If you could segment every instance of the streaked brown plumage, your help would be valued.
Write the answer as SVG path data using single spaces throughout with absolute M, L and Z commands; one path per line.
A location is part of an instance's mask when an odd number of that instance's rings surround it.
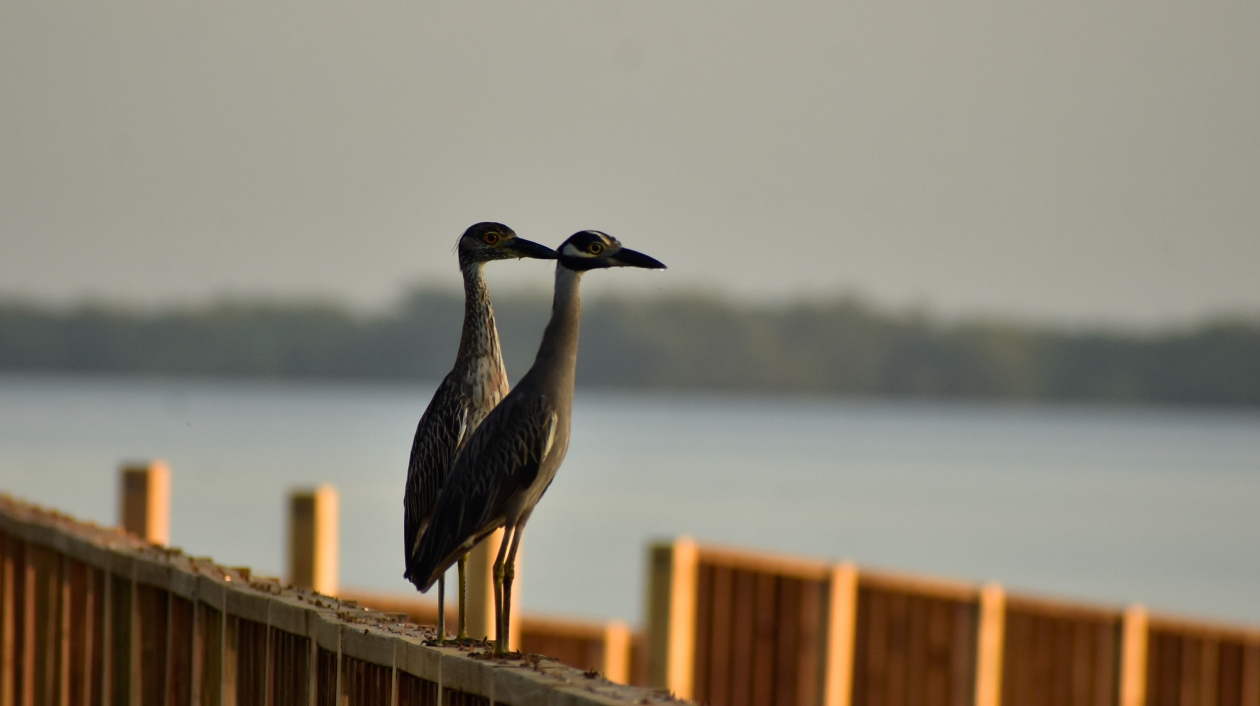
M 498 223 L 483 222 L 471 226 L 461 237 L 457 246 L 465 291 L 465 312 L 459 347 L 453 368 L 441 382 L 418 424 L 411 450 L 404 499 L 404 534 L 407 571 L 404 576 L 414 581 L 411 571 L 415 550 L 429 525 L 437 496 L 445 483 L 454 458 L 473 430 L 506 395 L 509 387 L 500 349 L 493 310 L 483 273 L 484 264 L 493 260 L 524 257 L 554 259 L 556 254 L 550 248 L 518 238 L 510 228 Z M 463 578 L 461 570 L 459 635 L 464 637 Z M 444 610 L 439 610 L 439 636 L 444 637 Z M 439 604 L 444 602 L 443 590 L 439 591 Z

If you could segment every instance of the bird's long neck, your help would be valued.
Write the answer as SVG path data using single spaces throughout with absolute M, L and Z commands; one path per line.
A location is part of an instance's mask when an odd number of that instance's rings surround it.
M 581 306 L 580 291 L 581 273 L 557 264 L 552 314 L 543 335 L 534 367 L 531 371 L 563 389 L 573 390 L 578 348 Z
M 457 357 L 457 361 L 469 361 L 479 358 L 501 359 L 501 355 L 494 315 L 488 289 L 483 274 L 484 263 L 471 263 L 462 268 L 465 293 L 465 309 L 463 325 Z

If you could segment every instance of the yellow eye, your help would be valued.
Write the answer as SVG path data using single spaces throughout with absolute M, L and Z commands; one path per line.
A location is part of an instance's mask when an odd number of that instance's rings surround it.
M 592 242 L 588 247 L 588 251 L 593 255 L 598 255 L 606 248 L 603 244 L 596 242 Z
M 500 237 L 498 233 L 493 232 L 489 232 L 483 236 L 483 240 L 486 244 L 490 245 L 494 245 L 499 241 Z

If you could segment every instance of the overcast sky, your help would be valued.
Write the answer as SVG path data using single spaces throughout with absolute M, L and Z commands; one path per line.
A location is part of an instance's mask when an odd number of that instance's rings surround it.
M 667 273 L 615 272 L 588 277 L 587 291 L 706 288 L 754 299 L 855 292 L 887 305 L 920 304 L 943 314 L 990 313 L 1077 323 L 1167 324 L 1215 312 L 1260 312 L 1260 2 L 1166 3 L 1131 0 L 1043 3 L 498 2 L 420 3 L 73 3 L 13 1 L 0 4 L 0 294 L 63 302 L 92 297 L 150 304 L 197 301 L 221 295 L 331 296 L 361 305 L 386 305 L 413 284 L 456 282 L 452 245 L 463 228 L 478 220 L 502 220 L 525 236 L 555 245 L 578 228 L 602 228 L 671 265 Z M 546 263 L 492 265 L 494 287 L 551 286 Z

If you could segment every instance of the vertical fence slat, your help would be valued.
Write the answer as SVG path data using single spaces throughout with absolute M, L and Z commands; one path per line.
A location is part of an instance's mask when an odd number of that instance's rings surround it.
M 927 699 L 929 703 L 952 706 L 952 688 L 953 666 L 951 658 L 951 652 L 953 644 L 953 606 L 947 601 L 933 599 L 929 605 L 928 647 L 929 669 L 927 680 Z
M 614 683 L 627 684 L 632 684 L 632 647 L 633 635 L 631 629 L 626 623 L 619 621 L 612 621 L 606 625 L 605 630 L 602 660 L 603 664 L 602 670 L 607 678 Z
M 1145 706 L 1147 685 L 1148 619 L 1145 607 L 1134 605 L 1125 610 L 1122 621 L 1120 695 L 1119 700 L 1121 706 Z
M 1242 668 L 1240 692 L 1240 702 L 1245 706 L 1260 706 L 1260 640 L 1244 645 L 1242 657 Z
M 254 621 L 229 616 L 229 625 L 235 624 L 236 641 L 235 656 L 236 702 L 237 706 L 265 706 L 266 698 L 267 652 L 267 626 Z M 229 664 L 234 660 L 228 659 Z
M 79 562 L 67 559 L 65 574 L 67 585 L 65 607 L 63 613 L 68 633 L 63 658 L 66 664 L 63 691 L 65 695 L 63 703 L 84 706 L 86 696 L 90 691 L 90 672 L 92 636 L 92 597 L 90 592 L 88 567 Z
M 697 568 L 697 583 L 695 605 L 695 619 L 696 625 L 694 634 L 693 661 L 693 690 L 692 697 L 699 703 L 709 703 L 711 691 L 713 608 L 713 593 L 714 567 L 710 565 L 702 565 Z
M 56 596 L 58 584 L 51 567 L 52 554 L 41 546 L 28 546 L 28 553 L 31 575 L 30 583 L 31 593 L 30 612 L 33 624 L 31 684 L 26 693 L 34 704 L 45 705 L 55 703 L 54 696 L 57 622 L 56 617 Z
M 224 666 L 224 618 L 221 612 L 203 603 L 197 603 L 198 677 L 199 706 L 220 706 L 223 700 Z
M 170 599 L 169 612 L 169 635 L 170 653 L 167 660 L 168 702 L 171 706 L 181 706 L 192 703 L 195 662 L 195 607 L 193 602 L 180 596 L 172 595 Z
M 798 671 L 798 621 L 796 617 L 800 611 L 800 600 L 802 580 L 784 577 L 779 579 L 778 584 L 776 652 L 775 679 L 775 703 L 789 705 L 798 704 L 796 675 Z
M 109 705 L 114 706 L 131 706 L 131 691 L 133 679 L 133 584 L 129 577 L 122 577 L 110 573 L 109 578 L 110 585 L 109 650 L 110 657 L 109 674 Z
M 906 671 L 907 676 L 906 703 L 918 706 L 945 706 L 930 703 L 926 691 L 926 682 L 928 674 L 927 663 L 927 635 L 928 617 L 930 601 L 924 595 L 910 595 L 907 604 L 907 648 Z
M 885 623 L 886 603 L 884 593 L 864 586 L 859 579 L 858 621 L 856 642 L 857 646 L 854 673 L 853 706 L 882 706 L 887 703 L 884 691 L 887 653 Z
M 756 577 L 752 571 L 736 570 L 732 576 L 732 618 L 730 683 L 728 702 L 733 706 L 752 706 L 749 700 L 751 687 L 754 641 L 754 621 Z
M 775 662 L 774 657 L 776 630 L 777 582 L 775 574 L 760 573 L 755 576 L 754 607 L 752 619 L 753 640 L 750 694 L 751 705 L 773 704 Z
M 680 698 L 690 699 L 693 691 L 693 667 L 695 636 L 696 591 L 698 558 L 696 543 L 688 538 L 680 538 L 670 545 L 653 546 L 649 582 L 649 679 L 653 686 L 668 689 Z
M 71 592 L 70 559 L 62 554 L 55 554 L 57 567 L 56 596 L 56 660 L 54 702 L 60 706 L 69 706 L 70 698 L 71 644 L 71 632 L 73 623 L 70 615 L 71 605 Z
M 169 655 L 169 592 L 156 587 L 137 583 L 134 589 L 136 596 L 136 615 L 138 626 L 139 679 L 137 684 L 141 706 L 164 706 L 167 692 L 167 659 Z
M 35 706 L 35 672 L 36 650 L 36 583 L 31 544 L 22 543 L 21 563 L 17 579 L 20 584 L 18 595 L 19 633 L 17 642 L 18 666 L 17 664 L 15 703 L 24 706 Z
M 1005 591 L 1000 584 L 990 583 L 982 588 L 979 595 L 979 624 L 977 632 L 977 647 L 975 689 L 975 706 L 999 706 L 1002 692 L 1002 664 L 1006 609 Z
M 318 685 L 316 692 L 316 706 L 339 706 L 337 687 L 339 680 L 339 660 L 336 652 L 319 647 L 317 657 L 318 665 L 317 669 Z
M 398 693 L 397 706 L 438 706 L 438 687 L 436 683 L 413 676 L 401 671 L 398 676 Z
M 710 685 L 707 703 L 713 706 L 730 706 L 732 640 L 731 638 L 734 585 L 733 570 L 727 567 L 715 567 L 713 576 L 711 644 L 710 665 Z
M 310 699 L 309 689 L 310 681 L 310 639 L 283 631 L 273 627 L 271 631 L 271 664 L 269 686 L 270 697 L 268 702 L 270 706 L 308 706 Z
M 94 693 L 95 703 L 105 706 L 111 705 L 112 683 L 112 637 L 113 583 L 109 572 L 102 569 L 94 572 L 96 579 L 97 594 L 100 599 L 100 605 L 98 623 L 100 629 L 98 633 L 94 671 L 99 670 L 99 677 L 94 680 Z
M 222 706 L 238 706 L 240 685 L 239 657 L 240 649 L 239 639 L 241 619 L 225 612 L 223 625 L 222 678 Z
M 824 688 L 824 706 L 849 706 L 852 698 L 855 642 L 857 622 L 857 569 L 852 563 L 843 563 L 832 569 L 829 588 L 828 625 L 826 653 L 827 665 L 825 671 L 827 678 Z
M 14 553 L 11 547 L 17 540 L 0 531 L 0 706 L 14 706 L 14 695 L 16 632 L 16 593 Z
M 909 606 L 910 598 L 907 594 L 899 592 L 888 597 L 887 632 L 891 649 L 888 657 L 887 688 L 889 706 L 910 706 L 907 693 L 909 642 Z

